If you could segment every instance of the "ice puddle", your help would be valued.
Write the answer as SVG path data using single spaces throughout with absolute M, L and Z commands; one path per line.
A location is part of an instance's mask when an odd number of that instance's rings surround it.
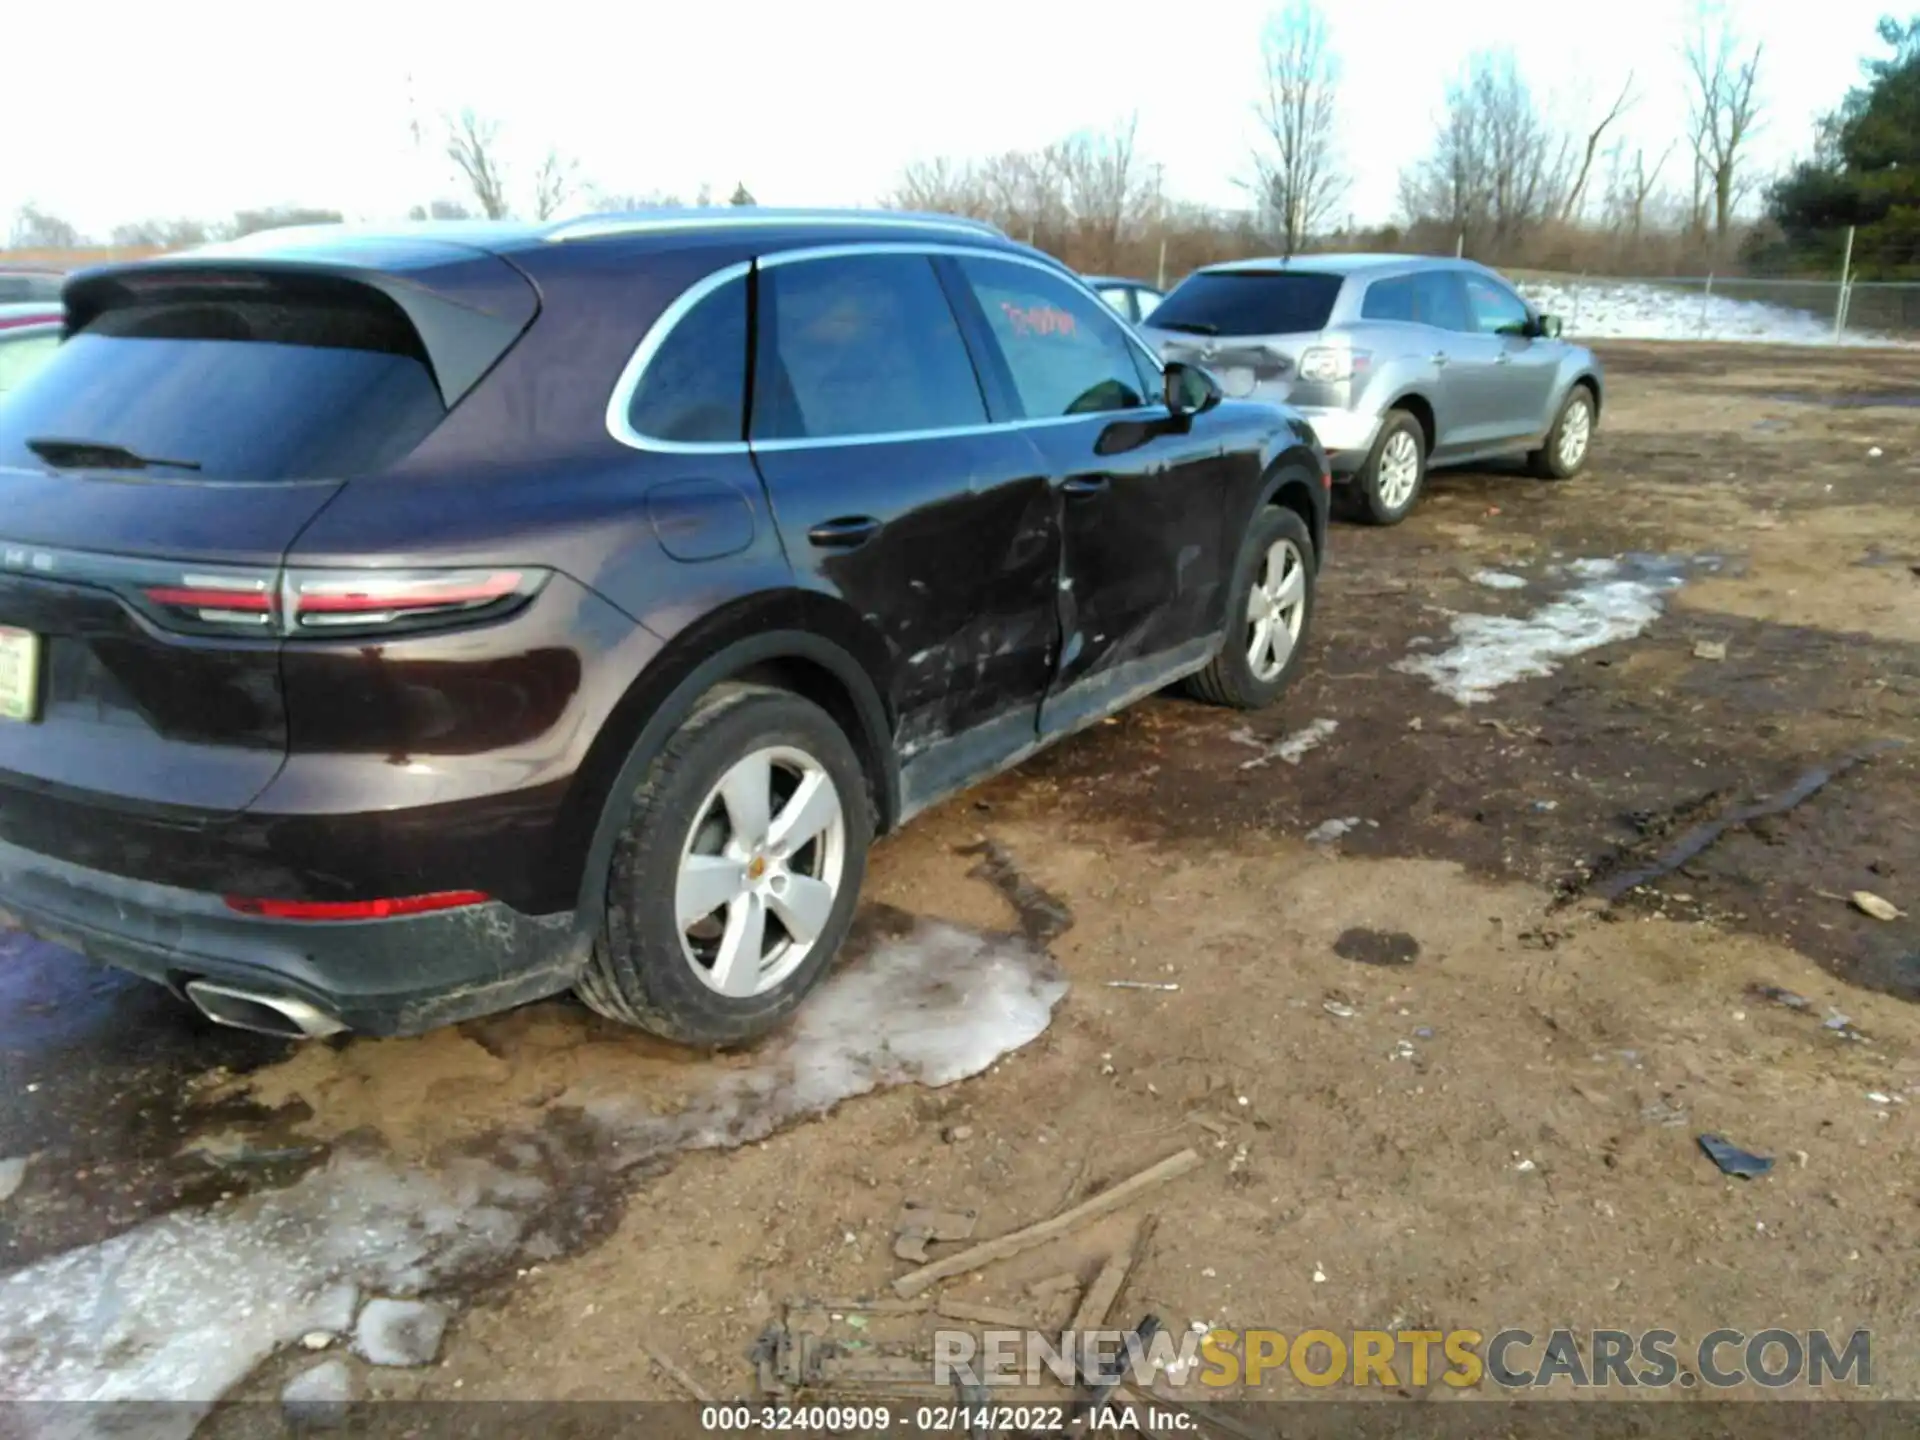
M 1488 701 L 1496 689 L 1520 680 L 1551 675 L 1561 663 L 1574 655 L 1640 634 L 1662 613 L 1667 595 L 1683 583 L 1688 562 L 1661 557 L 1579 560 L 1566 567 L 1562 574 L 1578 582 L 1556 600 L 1524 616 L 1457 614 L 1450 617 L 1453 644 L 1446 650 L 1410 656 L 1394 663 L 1394 670 L 1427 678 L 1441 692 L 1464 706 Z
M 502 1138 L 495 1153 L 416 1170 L 382 1154 L 338 1151 L 326 1166 L 281 1191 L 259 1193 L 205 1210 L 176 1212 L 109 1239 L 50 1258 L 0 1280 L 0 1400 L 167 1400 L 197 1402 L 167 1410 L 163 1427 L 186 1436 L 209 1405 L 275 1350 L 315 1328 L 344 1329 L 357 1296 L 418 1293 L 503 1267 L 537 1234 L 571 1182 L 687 1150 L 738 1147 L 878 1088 L 912 1082 L 939 1087 L 975 1074 L 1042 1034 L 1067 986 L 1046 954 L 1023 941 L 921 922 L 903 937 L 885 940 L 817 991 L 786 1032 L 744 1068 L 716 1069 L 715 1081 L 678 1114 L 657 1117 L 623 1101 L 589 1108 L 590 1147 L 543 1131 Z M 85 1413 L 23 1412 L 64 1433 L 87 1433 Z

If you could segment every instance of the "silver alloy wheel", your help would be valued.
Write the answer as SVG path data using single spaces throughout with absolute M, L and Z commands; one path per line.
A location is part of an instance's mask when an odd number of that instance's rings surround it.
M 1300 635 L 1305 616 L 1306 598 L 1306 560 L 1295 542 L 1284 538 L 1269 546 L 1249 595 L 1247 618 L 1249 626 L 1247 656 L 1255 680 L 1266 684 L 1278 677 L 1287 664 Z
M 1591 407 L 1584 398 L 1577 398 L 1571 402 L 1563 419 L 1557 447 L 1557 457 L 1562 468 L 1570 470 L 1580 464 L 1589 445 L 1591 433 Z
M 729 998 L 751 998 L 776 989 L 804 963 L 832 913 L 845 870 L 847 831 L 841 800 L 831 775 L 817 759 L 796 748 L 780 745 L 755 751 L 735 762 L 702 802 L 682 849 L 677 874 L 675 912 L 683 953 L 701 983 Z
M 1399 430 L 1389 437 L 1383 449 L 1378 466 L 1377 489 L 1380 502 L 1387 509 L 1397 511 L 1408 504 L 1418 483 L 1420 464 L 1419 444 L 1414 435 L 1406 430 Z

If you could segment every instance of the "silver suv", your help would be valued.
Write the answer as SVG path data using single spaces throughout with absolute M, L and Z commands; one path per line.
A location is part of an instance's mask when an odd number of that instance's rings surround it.
M 1194 272 L 1173 289 L 1141 328 L 1166 359 L 1200 364 L 1213 372 L 1228 395 L 1290 404 L 1312 424 L 1360 519 L 1383 525 L 1398 523 L 1412 509 L 1430 463 L 1452 464 L 1524 452 L 1537 475 L 1565 479 L 1583 468 L 1601 407 L 1602 367 L 1589 350 L 1561 339 L 1558 319 L 1539 313 L 1495 272 L 1469 261 L 1398 255 L 1311 255 L 1216 265 Z

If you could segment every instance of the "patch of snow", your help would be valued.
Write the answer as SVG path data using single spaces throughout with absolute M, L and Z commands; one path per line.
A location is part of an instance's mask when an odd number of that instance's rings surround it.
M 815 991 L 787 1031 L 746 1064 L 702 1060 L 713 1080 L 680 1114 L 657 1117 L 632 1102 L 590 1111 L 600 1142 L 585 1160 L 572 1143 L 540 1130 L 507 1137 L 488 1155 L 467 1155 L 422 1171 L 382 1154 L 344 1147 L 296 1184 L 203 1209 L 173 1212 L 103 1241 L 53 1256 L 0 1278 L 0 1400 L 177 1401 L 143 1433 L 189 1436 L 210 1405 L 269 1354 L 315 1330 L 342 1330 L 351 1288 L 406 1297 L 498 1266 L 514 1254 L 568 1188 L 679 1150 L 736 1147 L 882 1086 L 914 1082 L 939 1087 L 978 1073 L 1043 1033 L 1067 987 L 1048 956 L 1025 942 L 928 924 L 886 942 Z M 98 1414 L 100 1433 L 113 1425 L 113 1411 L 67 1413 L 24 1411 L 65 1435 Z
M 1564 279 L 1523 281 L 1517 288 L 1543 312 L 1559 316 L 1569 338 L 1721 341 L 1835 345 L 1832 317 L 1780 303 L 1707 294 L 1701 281 L 1666 283 L 1645 281 Z M 1913 340 L 1849 329 L 1837 343 L 1844 345 L 1912 345 Z
M 1325 844 L 1337 840 L 1353 830 L 1361 823 L 1360 817 L 1345 817 L 1327 820 L 1307 833 L 1305 840 L 1311 844 Z
M 1305 727 L 1264 750 L 1262 754 L 1242 763 L 1240 768 L 1247 769 L 1265 766 L 1271 759 L 1278 758 L 1288 764 L 1297 766 L 1308 752 L 1317 747 L 1338 730 L 1338 721 L 1330 718 L 1318 718 Z M 1230 737 L 1242 743 L 1261 743 L 1247 732 L 1241 731 Z
M 1485 702 L 1501 687 L 1524 679 L 1549 676 L 1569 657 L 1640 634 L 1663 612 L 1665 596 L 1683 582 L 1673 570 L 1642 563 L 1629 569 L 1615 560 L 1582 560 L 1566 568 L 1582 582 L 1551 603 L 1524 616 L 1464 614 L 1451 617 L 1452 645 L 1443 651 L 1408 656 L 1394 663 L 1394 670 L 1427 678 L 1438 691 L 1464 706 Z
M 1491 569 L 1482 569 L 1474 572 L 1470 577 L 1473 583 L 1492 589 L 1513 590 L 1525 588 L 1528 583 L 1525 577 Z

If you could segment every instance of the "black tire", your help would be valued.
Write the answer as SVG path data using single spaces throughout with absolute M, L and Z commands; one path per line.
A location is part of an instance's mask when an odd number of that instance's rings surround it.
M 1239 709 L 1258 709 L 1273 703 L 1285 690 L 1297 672 L 1310 632 L 1315 596 L 1315 552 L 1308 526 L 1291 510 L 1271 505 L 1261 510 L 1247 529 L 1229 592 L 1226 627 L 1221 650 L 1208 665 L 1185 683 L 1190 694 L 1204 702 Z M 1290 651 L 1277 673 L 1264 679 L 1254 671 L 1250 653 L 1255 626 L 1248 616 L 1250 595 L 1264 568 L 1270 549 L 1284 541 L 1292 545 L 1301 569 L 1303 587 L 1298 631 Z
M 1577 475 L 1585 466 L 1589 455 L 1596 411 L 1594 394 L 1586 385 L 1576 383 L 1571 389 L 1541 449 L 1530 452 L 1527 457 L 1529 468 L 1536 477 L 1549 480 L 1565 480 Z M 1561 457 L 1562 442 L 1573 416 L 1583 410 L 1585 419 L 1584 441 L 1570 464 Z
M 704 697 L 650 765 L 634 794 L 610 861 L 604 922 L 576 991 L 586 1005 L 603 1015 L 685 1044 L 711 1047 L 760 1037 L 781 1023 L 824 975 L 848 932 L 861 885 L 874 825 L 866 777 L 849 739 L 826 711 L 798 695 L 763 686 L 726 683 Z M 676 893 L 683 851 L 704 817 L 702 848 L 711 844 L 714 824 L 725 835 L 732 825 L 715 789 L 734 766 L 753 752 L 776 747 L 803 755 L 825 772 L 838 795 L 844 835 L 839 884 L 826 920 L 793 971 L 760 995 L 726 996 L 700 978 L 677 919 Z M 792 940 L 770 908 L 765 923 L 773 955 Z M 810 864 L 804 845 L 793 869 Z M 776 796 L 769 808 L 777 816 L 781 802 Z
M 1427 471 L 1427 443 L 1425 431 L 1417 417 L 1405 410 L 1392 409 L 1383 419 L 1380 431 L 1365 461 L 1348 485 L 1349 513 L 1364 523 L 1381 526 L 1397 525 L 1411 512 L 1423 492 Z M 1411 438 L 1415 470 L 1412 488 L 1392 502 L 1382 494 L 1382 470 L 1391 446 L 1397 451 L 1402 443 L 1395 440 L 1403 435 Z

